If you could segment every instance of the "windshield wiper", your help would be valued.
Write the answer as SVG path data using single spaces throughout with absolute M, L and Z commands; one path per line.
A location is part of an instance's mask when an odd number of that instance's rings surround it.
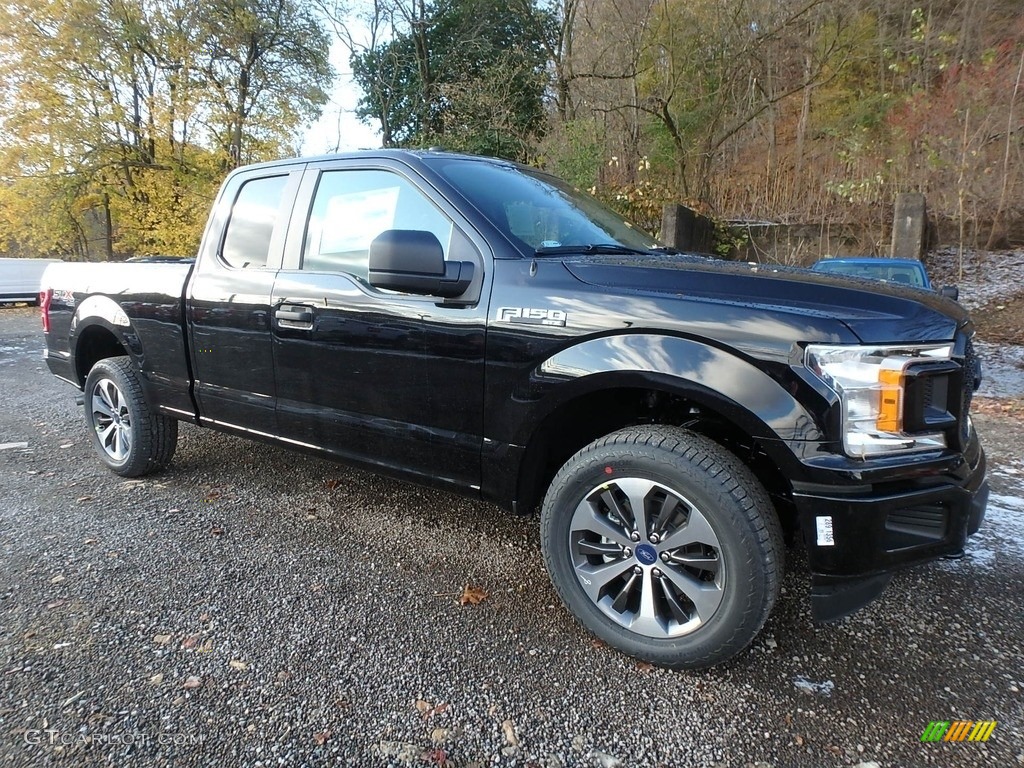
M 594 243 L 588 244 L 548 246 L 542 246 L 535 249 L 535 255 L 540 256 L 552 255 L 597 253 L 602 254 L 628 254 L 647 255 L 651 251 L 632 248 L 616 243 Z

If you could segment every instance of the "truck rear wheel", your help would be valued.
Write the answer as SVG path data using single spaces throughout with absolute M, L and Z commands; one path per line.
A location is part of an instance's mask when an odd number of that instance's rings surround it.
M 563 602 L 585 627 L 609 645 L 639 659 L 670 668 L 701 668 L 723 662 L 746 648 L 761 629 L 780 591 L 783 551 L 780 526 L 766 492 L 750 470 L 725 449 L 703 436 L 675 427 L 651 426 L 624 429 L 601 438 L 574 455 L 557 474 L 543 502 L 541 521 L 542 544 L 546 565 Z
M 93 444 L 104 463 L 114 472 L 125 477 L 135 477 L 147 474 L 166 466 L 172 459 L 176 447 L 178 428 L 177 421 L 154 412 L 146 401 L 138 374 L 128 357 L 117 357 L 99 360 L 90 371 L 85 384 L 85 416 L 90 428 Z

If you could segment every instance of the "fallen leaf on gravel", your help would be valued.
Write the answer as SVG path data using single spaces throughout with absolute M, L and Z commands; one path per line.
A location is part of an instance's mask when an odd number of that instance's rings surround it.
M 9 442 L 0 444 L 0 450 L 24 449 L 29 447 L 27 442 Z M 35 472 L 30 472 L 30 474 L 35 474 Z
M 801 735 L 797 735 L 794 737 L 794 741 L 796 745 L 797 746 L 803 746 L 805 740 L 804 739 Z
M 435 743 L 440 743 L 449 739 L 451 735 L 450 729 L 442 728 L 435 728 L 431 733 L 431 740 Z
M 225 531 L 223 527 L 217 526 L 213 526 L 210 530 L 210 534 L 218 536 L 223 535 Z
M 449 705 L 445 702 L 441 702 L 427 711 L 423 713 L 424 719 L 427 719 L 436 715 L 440 714 L 444 712 L 448 709 Z
M 79 504 L 80 503 L 92 500 L 94 497 L 89 495 L 85 495 L 77 498 L 76 500 Z
M 246 662 L 236 659 L 232 659 L 229 663 L 230 667 L 238 671 L 246 671 L 248 666 Z
M 214 647 L 214 643 L 212 638 L 208 638 L 198 649 L 198 653 L 209 653 L 213 651 Z
M 312 734 L 314 742 L 318 745 L 322 745 L 330 738 L 331 734 L 331 730 L 325 730 L 325 731 Z
M 203 622 L 207 622 L 211 619 L 208 613 L 204 613 L 199 616 L 199 620 Z
M 59 447 L 62 449 L 66 449 L 74 447 L 74 443 L 67 443 L 65 444 L 61 444 Z
M 57 584 L 64 581 L 66 577 L 63 575 L 58 575 L 50 579 L 50 584 Z
M 47 610 L 52 610 L 59 607 L 63 605 L 66 601 L 62 599 L 53 601 L 46 605 Z
M 459 600 L 459 605 L 478 605 L 488 597 L 488 593 L 480 587 L 471 586 L 467 583 Z
M 162 684 L 164 677 L 163 673 L 158 673 L 154 675 L 149 679 L 150 684 L 157 685 Z
M 329 479 L 324 482 L 325 487 L 329 490 L 335 490 L 341 485 L 341 481 L 338 479 Z
M 87 538 L 83 540 L 83 544 L 87 545 L 91 545 L 96 544 L 98 540 L 95 538 Z
M 519 742 L 516 732 L 514 724 L 512 720 L 505 720 L 502 724 L 502 731 L 507 742 L 512 746 L 518 746 Z
M 172 637 L 172 634 L 158 634 L 153 636 L 153 641 L 161 645 L 169 643 Z
M 417 699 L 413 705 L 416 709 L 417 712 L 428 712 L 435 706 L 429 702 L 422 699 Z
M 642 673 L 646 673 L 651 672 L 654 668 L 653 664 L 648 662 L 640 661 L 636 665 L 638 671 Z
M 447 752 L 444 749 L 436 748 L 431 750 L 424 754 L 425 759 L 441 768 L 445 768 L 453 763 L 449 761 Z
M 191 649 L 195 648 L 199 641 L 200 635 L 196 633 L 185 638 L 182 642 L 181 646 L 186 649 Z
M 195 689 L 200 687 L 202 683 L 200 676 L 189 676 L 183 684 L 183 688 L 188 689 Z

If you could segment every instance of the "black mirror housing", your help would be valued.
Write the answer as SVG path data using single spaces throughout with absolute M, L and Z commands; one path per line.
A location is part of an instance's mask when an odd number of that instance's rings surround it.
M 475 266 L 470 262 L 445 262 L 442 245 L 433 233 L 419 230 L 385 230 L 371 242 L 369 250 L 369 268 L 368 279 L 371 285 L 379 288 L 414 294 L 454 298 L 465 292 L 471 284 Z
M 958 286 L 945 286 L 938 291 L 942 296 L 953 299 L 954 301 L 958 301 L 959 297 L 959 291 Z

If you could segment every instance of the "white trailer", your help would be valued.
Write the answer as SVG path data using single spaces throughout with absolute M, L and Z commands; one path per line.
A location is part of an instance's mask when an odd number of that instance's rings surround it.
M 0 303 L 21 302 L 38 303 L 41 279 L 44 271 L 51 264 L 61 262 L 56 259 L 0 258 Z

